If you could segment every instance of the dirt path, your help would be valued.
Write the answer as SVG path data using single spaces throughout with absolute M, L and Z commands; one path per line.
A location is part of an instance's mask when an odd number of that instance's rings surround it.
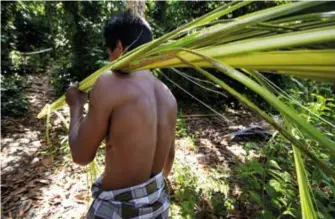
M 48 148 L 45 138 L 45 120 L 37 120 L 35 117 L 39 111 L 47 102 L 51 95 L 51 90 L 46 75 L 27 75 L 27 95 L 29 102 L 29 109 L 27 115 L 23 118 L 15 119 L 2 116 L 1 150 L 1 210 L 2 218 L 57 218 L 57 215 L 63 215 L 63 218 L 70 218 L 76 215 L 84 213 L 86 209 L 85 199 L 87 199 L 87 184 L 82 182 L 87 179 L 82 169 L 78 167 L 74 168 L 70 165 L 64 166 L 64 157 L 60 156 L 56 157 L 50 156 L 50 152 L 60 146 L 58 138 L 52 138 L 52 143 Z M 53 126 L 51 132 L 56 133 L 59 126 Z

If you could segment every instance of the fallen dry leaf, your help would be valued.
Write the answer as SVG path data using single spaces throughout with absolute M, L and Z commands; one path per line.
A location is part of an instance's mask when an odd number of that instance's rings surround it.
M 42 163 L 45 167 L 49 168 L 52 167 L 53 163 L 53 160 L 51 156 L 48 156 L 42 159 Z
M 31 162 L 31 164 L 35 164 L 39 162 L 39 158 L 37 157 L 35 157 Z
M 49 183 L 49 181 L 45 179 L 38 179 L 37 182 L 48 185 Z
M 32 200 L 28 199 L 28 200 L 23 201 L 19 208 L 19 216 L 21 217 L 29 210 L 32 205 Z
M 11 196 L 15 196 L 26 191 L 26 189 L 27 188 L 23 187 L 19 189 L 10 194 Z
M 74 201 L 75 201 L 79 203 L 86 203 L 87 200 L 89 200 L 89 196 L 86 194 L 81 193 L 74 195 L 74 199 L 73 197 Z
M 12 214 L 10 210 L 8 214 L 8 219 L 12 219 L 12 217 L 13 219 Z

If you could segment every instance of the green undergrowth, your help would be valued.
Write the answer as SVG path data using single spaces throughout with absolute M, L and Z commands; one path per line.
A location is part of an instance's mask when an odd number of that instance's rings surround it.
M 170 212 L 171 218 L 264 218 L 268 219 L 277 218 L 302 218 L 301 212 L 300 197 L 292 145 L 275 132 L 270 140 L 262 141 L 239 142 L 246 152 L 244 161 L 230 161 L 230 170 L 222 171 L 219 166 L 206 168 L 206 171 L 202 171 L 182 159 L 176 160 L 172 177 L 174 185 L 174 192 L 171 197 L 172 203 Z M 311 111 L 307 113 L 300 110 L 300 116 L 321 128 L 329 138 L 334 139 L 334 130 L 332 126 L 312 115 L 314 114 L 334 124 L 334 115 L 331 109 L 334 105 L 334 100 L 331 89 L 312 87 L 308 83 L 304 86 L 305 92 L 290 93 L 291 97 L 299 100 Z M 334 179 L 327 175 L 310 160 L 305 156 L 301 156 L 305 164 L 305 171 L 308 181 L 307 186 L 312 190 L 312 202 L 316 211 L 317 217 L 326 219 L 335 218 L 335 184 Z M 177 136 L 181 142 L 179 146 L 197 153 L 196 137 L 189 132 L 187 120 L 182 119 L 182 112 L 177 122 Z M 335 168 L 335 161 L 314 142 L 305 140 L 307 145 L 317 153 L 317 155 Z M 301 137 L 298 129 L 293 129 L 297 136 Z M 294 105 L 293 100 L 289 100 L 288 104 Z
M 237 202 L 241 203 L 246 208 L 245 210 L 252 213 L 252 218 L 302 218 L 299 201 L 299 193 L 294 165 L 294 160 L 292 147 L 279 138 L 276 139 L 265 144 L 255 143 L 247 143 L 245 147 L 248 157 L 251 153 L 260 155 L 246 161 L 235 166 L 233 171 L 236 178 L 233 183 L 238 184 L 242 191 L 241 195 L 237 198 Z M 321 169 L 313 168 L 307 168 L 307 174 L 310 181 L 309 187 L 312 188 L 314 205 L 316 206 L 317 212 L 319 218 L 334 218 L 335 214 L 335 186 L 331 178 L 322 173 Z
M 245 144 L 245 149 L 247 153 L 245 162 L 234 163 L 229 171 L 222 171 L 220 166 L 203 171 L 193 167 L 186 162 L 181 160 L 176 160 L 174 165 L 172 178 L 174 191 L 171 197 L 172 203 L 170 211 L 171 218 L 230 218 L 237 214 L 241 217 L 260 218 L 302 218 L 299 200 L 299 193 L 294 165 L 293 151 L 285 141 L 279 137 L 277 137 L 271 141 L 264 143 L 257 142 Z M 313 201 L 316 206 L 318 217 L 327 219 L 334 218 L 335 214 L 335 186 L 331 178 L 322 173 L 321 170 L 315 169 L 309 172 L 308 176 L 311 181 L 310 186 L 313 192 Z M 240 194 L 233 194 L 236 187 Z
M 269 218 L 288 217 L 301 218 L 299 206 L 299 195 L 297 185 L 295 181 L 294 168 L 293 163 L 294 163 L 292 150 L 288 150 L 288 146 L 284 147 L 279 143 L 268 143 L 263 145 L 255 143 L 248 143 L 246 146 L 247 156 L 252 153 L 262 155 L 251 159 L 244 163 L 239 164 L 234 168 L 237 180 L 235 181 L 241 188 L 242 192 L 240 197 L 238 197 L 238 202 L 241 202 L 246 207 L 247 211 L 251 211 L 254 218 Z
M 170 217 L 175 219 L 180 218 L 221 218 L 219 217 L 225 218 L 227 211 L 227 207 L 225 201 L 228 195 L 228 186 L 223 179 L 227 176 L 214 170 L 207 173 L 200 171 L 195 171 L 188 165 L 178 160 L 174 163 L 174 171 L 172 177 L 174 185 L 173 190 L 173 194 L 171 197 L 172 204 L 170 210 Z
M 190 218 L 226 218 L 227 214 L 227 209 L 231 208 L 229 200 L 227 201 L 229 187 L 226 180 L 229 175 L 226 171 L 219 167 L 205 170 L 199 167 L 189 163 L 181 157 L 181 158 L 177 156 L 174 163 L 172 175 L 170 177 L 172 184 L 170 218 L 175 219 Z M 180 143 L 175 150 L 179 150 L 184 146 L 183 150 L 186 150 L 197 153 L 197 149 L 195 141 L 195 136 L 189 133 L 186 120 L 182 116 L 183 114 L 181 110 L 178 115 L 176 132 L 176 136 Z

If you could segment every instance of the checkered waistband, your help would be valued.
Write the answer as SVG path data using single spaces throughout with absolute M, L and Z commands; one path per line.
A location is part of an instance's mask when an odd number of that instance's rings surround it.
M 155 218 L 161 215 L 168 210 L 170 204 L 164 179 L 162 173 L 160 173 L 139 185 L 127 188 L 115 190 L 104 190 L 101 188 L 102 180 L 102 176 L 98 178 L 92 187 L 92 195 L 95 199 L 92 205 L 94 211 L 94 215 L 99 217 L 111 219 L 120 218 L 137 218 L 141 219 L 148 218 Z

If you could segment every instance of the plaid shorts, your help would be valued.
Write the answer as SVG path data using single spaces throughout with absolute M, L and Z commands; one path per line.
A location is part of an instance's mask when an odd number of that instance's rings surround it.
M 160 173 L 139 185 L 127 188 L 115 190 L 101 190 L 102 176 L 99 177 L 92 187 L 92 195 L 95 200 L 92 204 L 86 217 L 89 219 L 95 218 L 96 219 L 122 219 L 126 218 L 141 219 L 159 218 L 166 219 L 168 218 L 168 212 L 170 204 L 167 191 L 167 187 L 162 173 Z

